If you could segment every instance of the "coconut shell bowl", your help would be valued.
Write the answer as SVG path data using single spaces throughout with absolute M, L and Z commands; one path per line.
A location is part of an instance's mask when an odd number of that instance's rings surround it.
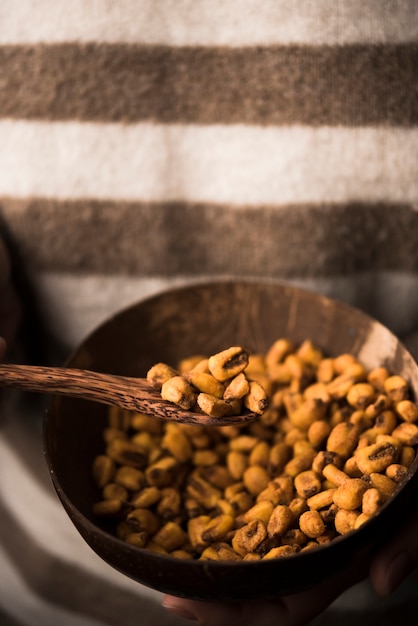
M 166 291 L 139 302 L 121 311 L 102 324 L 83 341 L 64 366 L 125 376 L 142 377 L 155 364 L 161 362 L 175 366 L 180 360 L 195 354 L 212 355 L 230 346 L 244 346 L 251 354 L 265 353 L 278 338 L 285 337 L 297 345 L 308 339 L 329 358 L 350 352 L 368 369 L 384 367 L 408 381 L 412 399 L 418 398 L 418 368 L 410 354 L 390 330 L 358 309 L 309 291 L 271 281 L 225 281 L 201 283 Z M 366 567 L 372 553 L 406 515 L 416 499 L 418 460 L 413 461 L 406 476 L 395 492 L 374 515 L 358 528 L 313 549 L 277 558 L 253 560 L 220 560 L 184 559 L 133 545 L 118 537 L 107 521 L 94 515 L 93 506 L 102 496 L 92 474 L 93 459 L 104 450 L 103 433 L 108 424 L 108 407 L 93 401 L 51 395 L 44 419 L 45 458 L 55 490 L 68 515 L 88 546 L 104 560 L 104 567 L 110 566 L 141 584 L 162 592 L 188 598 L 223 601 L 270 598 L 306 590 L 351 566 Z

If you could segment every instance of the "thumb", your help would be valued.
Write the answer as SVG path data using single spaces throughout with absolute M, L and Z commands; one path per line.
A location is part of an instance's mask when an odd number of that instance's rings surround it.
M 384 546 L 379 550 L 373 559 L 370 570 L 370 578 L 375 591 L 381 596 L 387 596 L 394 592 L 396 589 L 418 564 L 418 513 L 416 510 L 409 518 L 407 523 L 398 531 L 386 541 Z

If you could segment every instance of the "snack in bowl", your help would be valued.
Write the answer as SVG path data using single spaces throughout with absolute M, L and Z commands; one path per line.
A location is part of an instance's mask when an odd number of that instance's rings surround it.
M 172 364 L 173 368 L 190 355 L 213 355 L 229 346 L 245 346 L 250 354 L 250 368 L 245 371 L 272 395 L 259 371 L 260 355 L 266 355 L 279 337 L 286 338 L 298 349 L 308 337 L 325 358 L 321 376 L 325 376 L 333 359 L 348 354 L 358 360 L 371 375 L 386 377 L 385 369 L 407 382 L 413 405 L 418 397 L 418 366 L 403 344 L 388 328 L 362 311 L 343 303 L 297 287 L 268 280 L 235 280 L 231 279 L 190 285 L 165 291 L 134 304 L 106 320 L 84 340 L 67 361 L 67 366 L 129 376 L 144 376 L 157 363 Z M 226 601 L 275 598 L 311 588 L 350 567 L 366 573 L 373 552 L 408 515 L 415 503 L 418 480 L 418 459 L 414 460 L 393 495 L 382 503 L 375 514 L 377 494 L 370 489 L 362 505 L 369 518 L 354 531 L 341 534 L 313 549 L 294 551 L 287 544 L 276 547 L 282 558 L 259 558 L 259 551 L 250 552 L 236 560 L 200 558 L 178 558 L 170 550 L 142 549 L 115 534 L 115 518 L 110 515 L 98 516 L 93 511 L 94 504 L 104 500 L 101 489 L 92 478 L 92 463 L 97 456 L 107 456 L 102 434 L 109 428 L 109 414 L 105 405 L 85 400 L 56 396 L 51 398 L 44 420 L 45 456 L 53 485 L 69 517 L 88 546 L 102 558 L 104 569 L 109 565 L 138 582 L 164 593 L 196 599 Z M 215 445 L 208 446 L 206 432 L 198 438 L 199 426 L 195 432 L 193 457 L 201 476 L 210 470 L 214 452 L 219 454 L 233 439 L 225 439 L 225 432 Z M 255 498 L 256 486 L 263 473 L 258 470 L 266 441 L 254 448 L 255 470 L 250 468 L 245 478 L 255 494 L 235 493 L 233 484 L 226 495 L 246 512 Z M 250 432 L 238 441 L 244 450 L 230 450 L 233 472 L 245 472 L 240 465 L 250 453 L 244 446 L 253 436 Z M 131 413 L 117 412 L 111 415 L 111 429 L 122 429 L 129 444 L 127 421 L 134 419 Z M 143 468 L 119 471 L 126 478 L 130 475 L 133 489 L 142 490 L 141 482 L 148 461 L 142 457 Z M 169 458 L 155 463 L 152 475 L 161 477 L 170 473 L 174 461 Z M 268 422 L 273 416 L 272 406 L 252 424 L 251 429 L 274 429 Z M 312 533 L 320 531 L 317 514 L 301 517 L 302 528 Z M 329 491 L 311 496 L 318 512 L 327 507 L 323 500 L 331 495 Z M 146 420 L 150 437 L 162 437 L 151 429 L 161 428 L 161 420 L 151 417 Z M 315 444 L 324 437 L 324 424 L 311 428 L 310 435 Z M 349 467 L 335 469 L 329 464 L 327 481 L 338 480 L 338 471 L 351 471 Z M 143 417 L 135 415 L 137 434 L 145 438 Z M 404 472 L 395 464 L 389 477 L 396 482 Z M 398 402 L 396 409 L 410 416 L 411 405 Z M 279 465 L 281 445 L 276 445 L 271 461 Z M 387 393 L 403 386 L 397 378 L 390 381 Z M 263 515 L 270 506 L 260 501 L 257 515 Z M 142 495 L 152 499 L 160 488 L 156 486 Z M 174 447 L 180 439 L 170 434 L 166 444 Z M 197 513 L 192 496 L 188 504 L 191 517 Z M 221 545 L 219 556 L 228 556 L 233 550 Z M 217 468 L 217 482 L 226 474 L 225 468 Z M 290 444 L 306 448 L 306 442 L 298 443 L 289 436 Z M 173 506 L 167 497 L 162 505 L 168 510 Z M 120 454 L 123 445 L 114 443 L 114 452 Z M 283 375 L 283 367 L 276 367 L 276 375 Z M 222 530 L 222 524 L 204 536 Z M 359 387 L 352 396 L 363 397 Z M 109 462 L 105 461 L 102 468 L 105 476 Z M 303 411 L 295 415 L 302 423 Z M 184 369 L 193 369 L 190 360 Z M 410 460 L 404 459 L 401 464 L 407 466 Z M 291 466 L 300 462 L 291 459 Z
M 249 354 L 241 347 L 231 347 L 210 357 L 192 356 L 173 366 L 160 362 L 148 370 L 148 380 L 159 388 L 163 397 L 185 408 L 207 411 L 211 415 L 224 415 L 241 412 L 241 402 L 259 414 L 259 421 L 245 426 L 198 427 L 174 423 L 161 423 L 149 417 L 112 408 L 108 427 L 103 433 L 105 448 L 93 463 L 93 473 L 103 498 L 94 505 L 95 514 L 113 521 L 113 532 L 121 539 L 138 547 L 184 559 L 219 560 L 255 560 L 279 558 L 320 547 L 358 528 L 376 514 L 403 482 L 415 458 L 418 441 L 418 407 L 411 399 L 407 381 L 383 367 L 367 370 L 355 356 L 345 353 L 329 358 L 308 339 L 297 346 L 285 338 L 278 338 L 264 354 Z

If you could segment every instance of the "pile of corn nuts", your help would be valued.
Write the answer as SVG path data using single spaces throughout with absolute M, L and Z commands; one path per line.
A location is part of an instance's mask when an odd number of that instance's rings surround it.
M 150 380 L 162 390 L 166 381 L 178 376 L 192 386 L 193 405 L 204 411 L 196 399 L 202 392 L 225 402 L 240 402 L 250 391 L 229 396 L 227 390 L 232 380 L 244 371 L 246 380 L 257 383 L 257 399 L 261 387 L 269 400 L 257 420 L 244 426 L 207 427 L 166 422 L 142 414 L 109 408 L 108 427 L 103 431 L 104 451 L 93 460 L 93 476 L 102 498 L 93 505 L 94 512 L 116 536 L 134 546 L 179 558 L 228 561 L 269 559 L 292 555 L 327 544 L 337 537 L 355 530 L 377 513 L 403 482 L 415 458 L 418 441 L 418 407 L 411 397 L 408 381 L 383 367 L 367 370 L 351 353 L 329 358 L 308 339 L 298 345 L 280 337 L 265 354 L 251 354 L 244 358 L 242 348 L 231 348 L 238 359 L 225 359 L 225 351 L 214 360 L 230 371 L 223 380 L 214 376 L 213 359 L 200 355 L 183 360 L 173 369 L 160 363 L 149 371 Z M 203 373 L 205 384 L 213 377 L 212 386 L 202 391 L 195 385 Z M 238 372 L 230 370 L 238 361 L 246 366 Z M 182 389 L 180 402 L 189 396 Z

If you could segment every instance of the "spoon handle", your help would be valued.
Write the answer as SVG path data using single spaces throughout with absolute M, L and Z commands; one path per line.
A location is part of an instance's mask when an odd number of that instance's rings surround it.
M 217 426 L 237 424 L 253 421 L 256 416 L 252 412 L 239 416 L 226 416 L 221 418 L 184 410 L 162 398 L 160 392 L 156 389 L 144 378 L 126 377 L 80 369 L 9 364 L 0 364 L 0 387 L 6 387 L 35 392 L 50 393 L 84 399 L 142 413 L 165 420 L 188 424 L 211 426 Z
M 145 379 L 125 377 L 85 370 L 66 368 L 5 364 L 0 366 L 0 387 L 9 387 L 33 392 L 52 393 L 86 399 L 101 403 L 118 406 L 122 408 L 131 410 L 158 413 L 158 407 L 154 406 L 163 402 L 160 394 Z

